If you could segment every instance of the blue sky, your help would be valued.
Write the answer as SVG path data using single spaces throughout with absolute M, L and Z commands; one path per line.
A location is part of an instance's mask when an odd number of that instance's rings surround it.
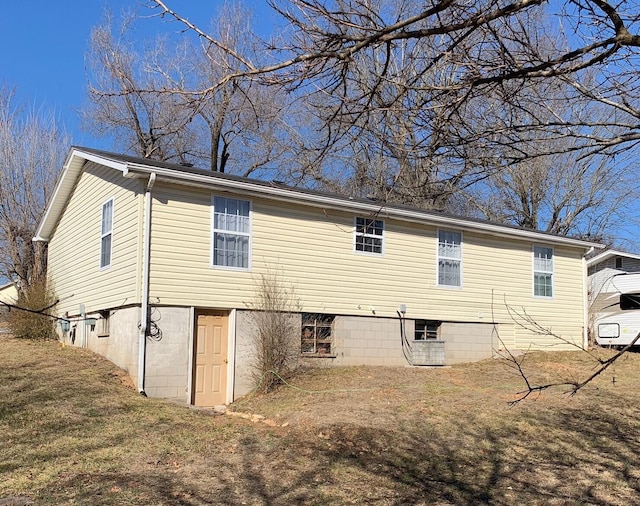
M 18 100 L 55 113 L 72 136 L 73 144 L 99 148 L 110 148 L 86 133 L 80 131 L 76 112 L 83 102 L 86 90 L 86 78 L 84 66 L 84 57 L 88 47 L 91 29 L 102 21 L 105 9 L 109 9 L 116 15 L 129 8 L 144 17 L 137 26 L 139 38 L 152 37 L 158 33 L 177 32 L 180 26 L 151 16 L 154 11 L 150 10 L 144 0 L 65 0 L 59 3 L 48 0 L 30 0 L 8 1 L 3 2 L 0 20 L 0 86 L 16 87 Z M 204 29 L 224 2 L 220 0 L 166 0 L 167 5 Z M 260 13 L 255 16 L 267 25 L 276 18 L 266 9 L 266 2 L 255 1 L 247 4 Z
M 153 14 L 145 0 L 65 0 L 59 3 L 48 0 L 5 0 L 2 4 L 2 16 L 0 20 L 0 86 L 16 87 L 18 101 L 54 112 L 70 134 L 75 145 L 106 149 L 112 149 L 111 141 L 93 138 L 90 134 L 80 131 L 77 110 L 82 106 L 86 92 L 86 79 L 84 61 L 92 28 L 103 21 L 105 9 L 109 9 L 116 15 L 127 9 L 136 11 L 142 18 L 136 26 L 140 40 L 162 33 L 176 34 L 184 27 L 175 22 L 164 21 Z M 167 5 L 205 30 L 225 0 L 166 0 Z M 263 35 L 270 33 L 279 19 L 267 6 L 266 0 L 245 0 L 245 4 L 254 11 L 254 19 L 259 23 L 258 30 Z M 635 223 L 636 209 L 627 227 L 620 227 L 620 235 L 635 241 L 637 229 Z

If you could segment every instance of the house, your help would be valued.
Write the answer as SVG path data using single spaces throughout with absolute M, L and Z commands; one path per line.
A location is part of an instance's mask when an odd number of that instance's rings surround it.
M 8 282 L 1 286 L 0 287 L 0 334 L 8 333 L 7 319 L 9 314 L 9 306 L 6 304 L 16 304 L 18 299 L 18 293 L 16 285 L 14 282 Z
M 303 189 L 78 147 L 71 149 L 35 239 L 48 242 L 49 276 L 60 302 L 59 312 L 70 323 L 60 331 L 68 342 L 95 350 L 129 372 L 141 392 L 204 406 L 228 403 L 252 390 L 251 366 L 255 348 L 256 281 L 262 273 L 278 271 L 284 284 L 295 289 L 301 308 L 290 315 L 300 330 L 300 359 L 315 365 L 387 365 L 450 364 L 492 357 L 498 350 L 559 349 L 586 345 L 587 308 L 586 253 L 600 246 L 590 242 L 482 221 Z
M 18 299 L 18 293 L 16 284 L 12 281 L 0 286 L 0 302 L 5 303 L 12 304 L 16 304 Z
M 640 331 L 640 311 L 633 311 L 640 308 L 640 255 L 613 249 L 608 249 L 588 259 L 587 263 L 588 269 L 590 309 L 590 332 L 593 340 L 599 344 L 609 346 L 621 346 L 629 344 Z

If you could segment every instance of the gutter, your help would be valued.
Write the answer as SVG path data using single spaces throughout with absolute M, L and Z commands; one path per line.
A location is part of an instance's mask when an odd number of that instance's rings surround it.
M 138 378 L 137 382 L 139 393 L 145 396 L 144 386 L 146 359 L 146 339 L 148 330 L 149 316 L 149 289 L 150 267 L 150 249 L 151 227 L 152 196 L 151 191 L 156 180 L 156 174 L 152 172 L 149 177 L 145 193 L 144 235 L 142 279 L 142 292 L 139 343 Z
M 392 218 L 434 226 L 454 227 L 459 229 L 513 239 L 520 239 L 576 247 L 601 249 L 605 246 L 594 242 L 554 235 L 541 232 L 479 221 L 470 221 L 464 218 L 407 208 L 400 208 L 380 202 L 367 202 L 334 195 L 302 192 L 293 188 L 254 183 L 236 179 L 217 178 L 209 174 L 182 173 L 166 168 L 146 166 L 138 163 L 128 163 L 128 177 L 134 177 L 134 173 L 143 174 L 151 172 L 164 181 L 212 190 L 237 192 L 247 195 L 271 199 L 290 203 L 295 202 L 320 208 L 351 212 L 365 212 L 385 218 Z

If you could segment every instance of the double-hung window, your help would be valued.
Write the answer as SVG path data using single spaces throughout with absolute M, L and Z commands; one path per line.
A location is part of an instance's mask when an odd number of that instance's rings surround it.
M 461 232 L 438 230 L 438 285 L 443 286 L 462 287 L 462 236 Z
M 213 248 L 212 261 L 214 266 L 218 266 L 242 269 L 249 269 L 250 237 L 250 205 L 248 201 L 218 196 L 213 196 Z
M 553 297 L 553 250 L 551 247 L 537 246 L 533 246 L 533 274 L 534 296 L 539 297 Z
M 356 217 L 355 238 L 355 251 L 382 255 L 383 249 L 383 244 L 384 222 L 380 220 L 360 217 Z
M 101 233 L 101 243 L 100 264 L 100 268 L 106 268 L 111 265 L 112 247 L 113 215 L 113 199 L 110 199 L 102 205 Z

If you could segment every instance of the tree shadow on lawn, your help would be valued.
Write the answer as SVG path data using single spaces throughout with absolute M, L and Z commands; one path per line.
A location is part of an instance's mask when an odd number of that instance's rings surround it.
M 396 431 L 334 426 L 294 451 L 307 455 L 307 462 L 297 464 L 305 470 L 299 480 L 287 479 L 286 466 L 300 460 L 290 452 L 272 457 L 272 468 L 283 480 L 274 479 L 254 458 L 244 462 L 243 481 L 249 488 L 252 498 L 260 504 L 321 504 L 325 503 L 418 504 L 483 504 L 510 505 L 518 502 L 528 504 L 586 504 L 609 505 L 634 503 L 639 487 L 640 444 L 637 434 L 640 427 L 635 418 L 616 413 L 597 412 L 593 408 L 548 410 L 532 406 L 524 416 L 506 416 L 503 422 L 489 426 L 478 416 L 471 415 L 463 420 L 451 420 L 450 426 L 435 428 L 427 421 L 398 426 Z
M 579 504 L 610 505 L 634 503 L 639 491 L 640 446 L 638 422 L 629 414 L 600 412 L 594 406 L 553 409 L 532 405 L 515 415 L 510 409 L 499 423 L 487 423 L 483 415 L 470 414 L 462 419 L 452 419 L 437 425 L 428 419 L 401 423 L 395 428 L 367 428 L 336 425 L 320 429 L 315 426 L 285 430 L 252 425 L 230 442 L 212 441 L 212 449 L 191 455 L 177 457 L 178 464 L 172 463 L 172 457 L 141 470 L 139 466 L 106 473 L 76 473 L 59 479 L 52 489 L 40 493 L 37 504 L 160 504 L 192 506 L 206 504 L 234 505 L 239 504 L 285 505 L 292 504 L 370 504 L 393 505 L 416 504 L 490 504 L 503 506 L 515 504 Z M 236 448 L 230 453 L 225 445 Z
M 193 506 L 204 504 L 234 505 L 239 504 L 370 504 L 393 505 L 416 504 L 492 504 L 502 506 L 514 504 L 579 504 L 610 505 L 634 503 L 640 490 L 640 422 L 628 396 L 608 395 L 606 409 L 600 409 L 597 395 L 585 402 L 548 404 L 532 402 L 511 409 L 457 410 L 437 416 L 423 415 L 402 418 L 395 426 L 366 427 L 341 424 L 319 427 L 313 424 L 273 429 L 260 424 L 227 420 L 205 427 L 232 426 L 231 436 L 224 440 L 214 433 L 194 435 L 194 451 L 178 446 L 167 458 L 157 459 L 157 442 L 167 438 L 167 448 L 172 452 L 171 433 L 181 430 L 178 422 L 148 426 L 154 430 L 148 453 L 134 453 L 119 460 L 122 469 L 111 467 L 106 471 L 91 471 L 90 459 L 103 448 L 124 448 L 135 438 L 145 438 L 144 433 L 118 424 L 100 439 L 83 442 L 81 433 L 94 418 L 85 416 L 79 425 L 61 422 L 60 433 L 79 438 L 65 447 L 51 447 L 47 437 L 26 457 L 11 464 L 29 466 L 30 457 L 42 463 L 55 459 L 74 460 L 77 453 L 82 465 L 66 467 L 63 474 L 48 482 L 47 488 L 35 492 L 37 504 L 159 504 Z M 101 409 L 94 423 L 105 423 L 113 412 Z M 112 407 L 117 411 L 128 408 L 124 405 Z M 49 427 L 44 434 L 56 432 Z M 18 406 L 27 399 L 17 399 Z

